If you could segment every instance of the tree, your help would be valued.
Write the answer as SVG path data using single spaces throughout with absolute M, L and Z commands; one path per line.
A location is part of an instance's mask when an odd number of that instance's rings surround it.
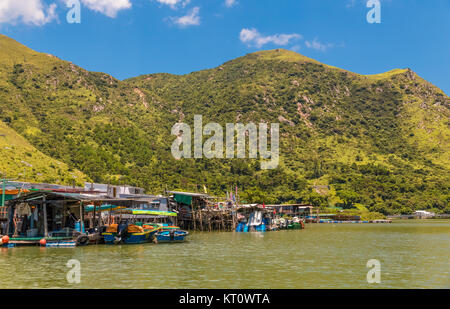
M 346 189 L 342 189 L 344 190 L 339 190 L 337 193 L 338 197 L 344 202 L 344 208 L 346 209 L 353 208 L 355 203 L 356 203 L 360 202 L 361 198 L 361 196 L 357 193 L 353 191 Z

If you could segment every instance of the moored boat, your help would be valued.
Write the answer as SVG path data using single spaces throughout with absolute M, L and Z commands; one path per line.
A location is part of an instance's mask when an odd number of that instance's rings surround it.
M 103 237 L 106 244 L 140 244 L 154 241 L 154 237 L 157 232 L 161 231 L 161 227 L 154 225 L 146 225 L 140 226 L 132 224 L 129 224 L 127 220 L 123 220 L 118 224 L 111 224 L 107 229 L 105 233 L 102 233 Z
M 287 229 L 303 229 L 305 228 L 303 220 L 297 217 L 294 217 L 292 221 L 289 220 L 287 225 Z
M 157 242 L 160 243 L 182 242 L 184 242 L 186 238 L 189 234 L 187 231 L 171 229 L 172 230 L 161 231 L 157 233 L 156 233 L 155 237 Z

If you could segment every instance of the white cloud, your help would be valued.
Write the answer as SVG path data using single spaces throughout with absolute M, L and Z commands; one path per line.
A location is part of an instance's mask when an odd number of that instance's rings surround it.
M 130 0 L 81 0 L 82 4 L 83 4 L 90 9 L 96 11 L 105 15 L 112 18 L 116 17 L 118 12 L 122 10 L 131 8 L 132 6 Z
M 240 40 L 249 46 L 254 46 L 258 48 L 269 43 L 282 46 L 288 45 L 292 41 L 297 40 L 303 37 L 299 34 L 294 33 L 292 34 L 277 34 L 268 36 L 264 36 L 260 34 L 258 30 L 254 28 L 250 29 L 243 28 L 240 33 Z
M 225 6 L 229 8 L 237 4 L 237 1 L 235 0 L 225 0 Z
M 301 47 L 300 45 L 295 45 L 290 48 L 290 49 L 295 52 L 296 52 L 300 51 Z
M 178 5 L 179 5 L 184 8 L 185 7 L 192 1 L 190 0 L 156 0 L 157 2 L 161 4 L 170 6 L 172 9 L 176 9 Z
M 3 23 L 15 24 L 19 22 L 32 25 L 41 26 L 57 18 L 55 11 L 57 6 L 55 3 L 48 5 L 44 5 L 41 0 L 0 0 L 0 24 Z
M 306 47 L 311 48 L 316 50 L 325 51 L 330 48 L 334 46 L 333 44 L 325 44 L 318 41 L 316 37 L 313 41 L 305 41 Z
M 174 5 L 178 4 L 181 0 L 155 0 L 158 2 L 162 4 L 170 5 Z
M 200 10 L 200 7 L 195 7 L 189 11 L 187 15 L 180 17 L 175 17 L 171 18 L 173 22 L 181 27 L 200 25 L 200 18 L 199 14 Z

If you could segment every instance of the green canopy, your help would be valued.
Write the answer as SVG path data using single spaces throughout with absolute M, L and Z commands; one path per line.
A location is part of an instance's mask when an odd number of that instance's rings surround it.
M 192 196 L 179 194 L 174 194 L 174 198 L 177 203 L 181 203 L 187 205 L 192 205 Z
M 133 215 L 147 215 L 166 216 L 171 216 L 176 217 L 178 213 L 166 211 L 149 210 L 145 210 L 133 209 L 132 212 Z

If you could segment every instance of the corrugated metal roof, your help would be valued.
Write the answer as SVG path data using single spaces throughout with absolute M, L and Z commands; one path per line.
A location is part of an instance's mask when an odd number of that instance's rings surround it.
M 47 190 L 38 190 L 40 191 L 35 191 L 28 193 L 23 194 L 19 197 L 15 199 L 19 201 L 24 201 L 38 199 L 42 197 L 48 197 L 65 198 L 70 200 L 85 201 L 130 201 L 134 199 L 128 198 L 109 198 L 105 195 L 95 194 L 75 193 L 59 192 L 55 192 Z
M 290 207 L 295 206 L 299 208 L 314 208 L 314 206 L 307 204 L 278 204 L 280 205 L 275 204 L 273 205 L 266 205 L 266 207 Z

